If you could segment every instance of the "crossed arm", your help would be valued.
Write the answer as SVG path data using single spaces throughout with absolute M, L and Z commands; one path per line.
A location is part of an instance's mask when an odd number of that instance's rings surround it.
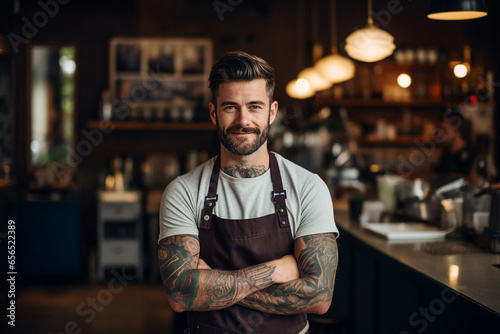
M 287 255 L 278 259 L 235 271 L 229 271 L 210 269 L 199 256 L 200 245 L 196 236 L 182 235 L 168 237 L 160 241 L 158 252 L 159 265 L 165 291 L 170 304 L 175 311 L 205 311 L 225 308 L 237 303 L 250 308 L 276 314 L 313 313 L 323 313 L 327 311 L 331 301 L 338 256 L 335 238 L 333 233 L 306 236 L 295 240 L 295 256 Z

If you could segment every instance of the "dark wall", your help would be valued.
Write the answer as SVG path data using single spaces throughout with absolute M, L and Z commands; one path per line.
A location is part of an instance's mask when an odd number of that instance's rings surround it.
M 240 49 L 262 56 L 276 68 L 277 76 L 276 97 L 282 105 L 289 105 L 293 102 L 285 94 L 285 84 L 295 77 L 299 69 L 311 63 L 311 48 L 312 42 L 310 1 L 306 1 L 303 13 L 304 43 L 297 44 L 297 0 L 256 0 L 227 1 L 195 0 L 163 1 L 145 0 L 104 1 L 89 0 L 43 0 L 39 1 L 20 1 L 20 10 L 12 16 L 13 0 L 2 3 L 0 30 L 6 35 L 13 31 L 21 35 L 25 20 L 32 22 L 37 13 L 45 11 L 40 3 L 57 3 L 58 7 L 36 34 L 27 40 L 34 41 L 76 42 L 79 48 L 79 127 L 83 128 L 87 120 L 97 118 L 100 94 L 108 85 L 108 44 L 111 37 L 123 36 L 208 37 L 214 41 L 214 59 L 231 50 Z M 497 59 L 499 39 L 494 29 L 500 14 L 498 1 L 487 1 L 491 14 L 479 20 L 452 22 L 434 21 L 426 18 L 428 1 L 393 0 L 389 1 L 373 1 L 374 21 L 394 35 L 397 48 L 435 47 L 444 49 L 448 54 L 461 54 L 464 43 L 472 44 L 473 57 L 492 68 L 498 66 L 491 59 Z M 337 0 L 337 39 L 340 46 L 349 33 L 365 25 L 367 14 L 366 0 Z M 326 53 L 330 46 L 329 0 L 319 0 L 319 41 L 323 43 Z M 214 6 L 217 2 L 228 5 L 217 11 Z M 24 42 L 18 46 L 23 52 Z
M 142 0 L 47 0 L 35 1 L 11 0 L 0 2 L 0 32 L 6 37 L 14 63 L 15 119 L 18 135 L 16 139 L 16 163 L 19 183 L 22 189 L 28 178 L 25 171 L 27 150 L 26 73 L 26 44 L 41 42 L 75 42 L 78 46 L 78 107 L 77 130 L 81 140 L 88 121 L 98 118 L 99 101 L 103 90 L 108 88 L 108 45 L 111 38 L 116 36 L 129 37 L 210 37 L 214 44 L 214 60 L 228 51 L 239 49 L 259 55 L 275 67 L 277 76 L 275 96 L 282 107 L 296 104 L 285 93 L 286 83 L 295 77 L 300 69 L 311 64 L 311 51 L 312 41 L 310 0 L 301 13 L 303 22 L 298 23 L 297 0 L 204 0 L 178 0 L 174 1 Z M 374 1 L 375 22 L 394 35 L 397 48 L 432 47 L 442 49 L 448 54 L 461 54 L 464 44 L 471 43 L 473 61 L 495 71 L 495 77 L 500 78 L 499 64 L 495 61 L 500 59 L 498 25 L 500 18 L 500 1 L 487 1 L 490 13 L 486 18 L 471 21 L 449 22 L 433 21 L 425 18 L 429 0 Z M 173 149 L 168 145 L 176 134 L 136 132 L 133 138 L 122 133 L 115 134 L 83 161 L 78 174 L 82 194 L 83 220 L 85 224 L 85 241 L 89 249 L 95 240 L 95 190 L 97 186 L 97 176 L 111 154 L 121 154 L 120 150 L 128 150 L 134 154 L 141 154 L 146 148 L 157 151 Z M 339 46 L 354 29 L 364 26 L 367 18 L 367 0 L 337 0 L 337 36 Z M 329 0 L 319 0 L 320 8 L 318 19 L 318 39 L 324 46 L 326 53 L 330 48 Z M 49 19 L 38 27 L 36 32 L 26 36 L 27 22 L 32 24 L 34 19 L 47 12 L 41 4 L 51 4 Z M 209 143 L 211 139 L 204 134 L 185 141 L 192 144 L 197 142 Z M 13 47 L 7 38 L 14 33 L 23 40 Z M 229 5 L 217 12 L 213 4 Z M 312 107 L 309 101 L 299 103 L 305 109 Z M 499 132 L 500 120 L 497 116 L 495 132 Z M 302 25 L 302 36 L 298 38 L 297 31 Z

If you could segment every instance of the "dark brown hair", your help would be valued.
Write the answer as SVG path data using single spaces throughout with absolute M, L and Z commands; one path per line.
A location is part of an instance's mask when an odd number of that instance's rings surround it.
M 213 103 L 216 104 L 220 84 L 224 82 L 249 81 L 262 78 L 266 80 L 266 92 L 271 104 L 273 100 L 275 81 L 275 73 L 273 68 L 264 60 L 254 55 L 251 55 L 241 51 L 234 51 L 227 54 L 220 58 L 213 67 L 209 77 L 210 87 L 212 91 Z

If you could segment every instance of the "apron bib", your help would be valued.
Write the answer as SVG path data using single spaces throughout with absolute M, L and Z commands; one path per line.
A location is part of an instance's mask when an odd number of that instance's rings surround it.
M 276 212 L 262 217 L 247 219 L 222 219 L 212 214 L 217 198 L 217 190 L 220 168 L 220 156 L 216 159 L 211 177 L 209 190 L 206 197 L 199 230 L 200 256 L 210 267 L 225 270 L 237 270 L 250 266 L 276 259 L 288 254 L 293 254 L 293 242 L 290 225 L 285 203 L 286 193 L 283 189 L 279 168 L 274 154 L 269 154 L 273 192 L 269 195 L 269 200 L 275 202 Z M 202 312 L 186 312 L 190 334 L 244 333 L 297 334 L 307 326 L 307 314 L 287 315 L 275 315 L 236 305 L 227 308 L 219 310 Z

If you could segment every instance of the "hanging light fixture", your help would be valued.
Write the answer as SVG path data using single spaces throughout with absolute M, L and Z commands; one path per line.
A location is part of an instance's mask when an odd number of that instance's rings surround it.
M 312 0 L 311 21 L 311 35 L 313 42 L 312 63 L 314 64 L 318 59 L 322 57 L 323 53 L 323 48 L 322 44 L 318 42 L 319 30 L 318 23 L 319 9 L 318 0 Z M 297 78 L 307 80 L 311 88 L 316 91 L 322 91 L 327 89 L 333 86 L 331 82 L 320 75 L 317 70 L 313 65 L 304 69 L 299 72 Z
M 386 31 L 379 28 L 374 25 L 372 15 L 372 0 L 368 0 L 368 16 L 367 25 L 365 28 L 359 29 L 350 34 L 346 39 L 346 44 L 345 49 L 349 56 L 354 59 L 366 62 L 375 62 L 383 59 L 391 55 L 395 48 L 394 40 L 393 36 Z
M 429 12 L 427 16 L 429 19 L 440 20 L 466 20 L 480 18 L 487 15 L 484 0 L 432 0 L 430 3 Z
M 297 77 L 300 79 L 306 79 L 309 84 L 312 90 L 316 91 L 320 91 L 325 90 L 331 87 L 331 82 L 326 79 L 319 74 L 315 67 L 308 67 L 299 72 L 299 73 Z
M 311 86 L 309 82 L 304 78 L 292 79 L 294 80 L 289 81 L 285 89 L 287 94 L 291 97 L 297 99 L 305 99 L 311 97 L 315 94 L 315 90 Z M 304 20 L 303 16 L 305 12 L 305 4 L 304 0 L 300 0 L 297 9 L 297 14 L 298 19 L 297 28 L 297 58 L 298 68 L 301 68 L 303 65 L 303 52 L 304 38 L 303 34 L 304 28 Z
M 454 75 L 458 78 L 465 78 L 470 71 L 471 55 L 470 45 L 466 45 L 464 46 L 463 57 L 463 61 L 450 61 L 451 68 L 452 66 Z
M 466 76 L 467 76 L 469 70 L 468 69 L 468 64 L 461 63 L 456 65 L 453 70 L 454 74 L 457 78 L 463 78 Z
M 305 99 L 311 97 L 315 94 L 315 92 L 311 87 L 309 83 L 306 79 L 302 78 L 298 79 L 291 80 L 287 85 L 286 88 L 286 93 L 291 97 L 297 99 Z
M 335 8 L 335 0 L 330 0 L 330 12 L 331 34 L 331 54 L 325 57 L 320 59 L 315 63 L 314 67 L 320 75 L 332 83 L 338 83 L 346 81 L 354 77 L 355 71 L 354 63 L 349 59 L 339 54 L 337 47 L 337 40 Z

